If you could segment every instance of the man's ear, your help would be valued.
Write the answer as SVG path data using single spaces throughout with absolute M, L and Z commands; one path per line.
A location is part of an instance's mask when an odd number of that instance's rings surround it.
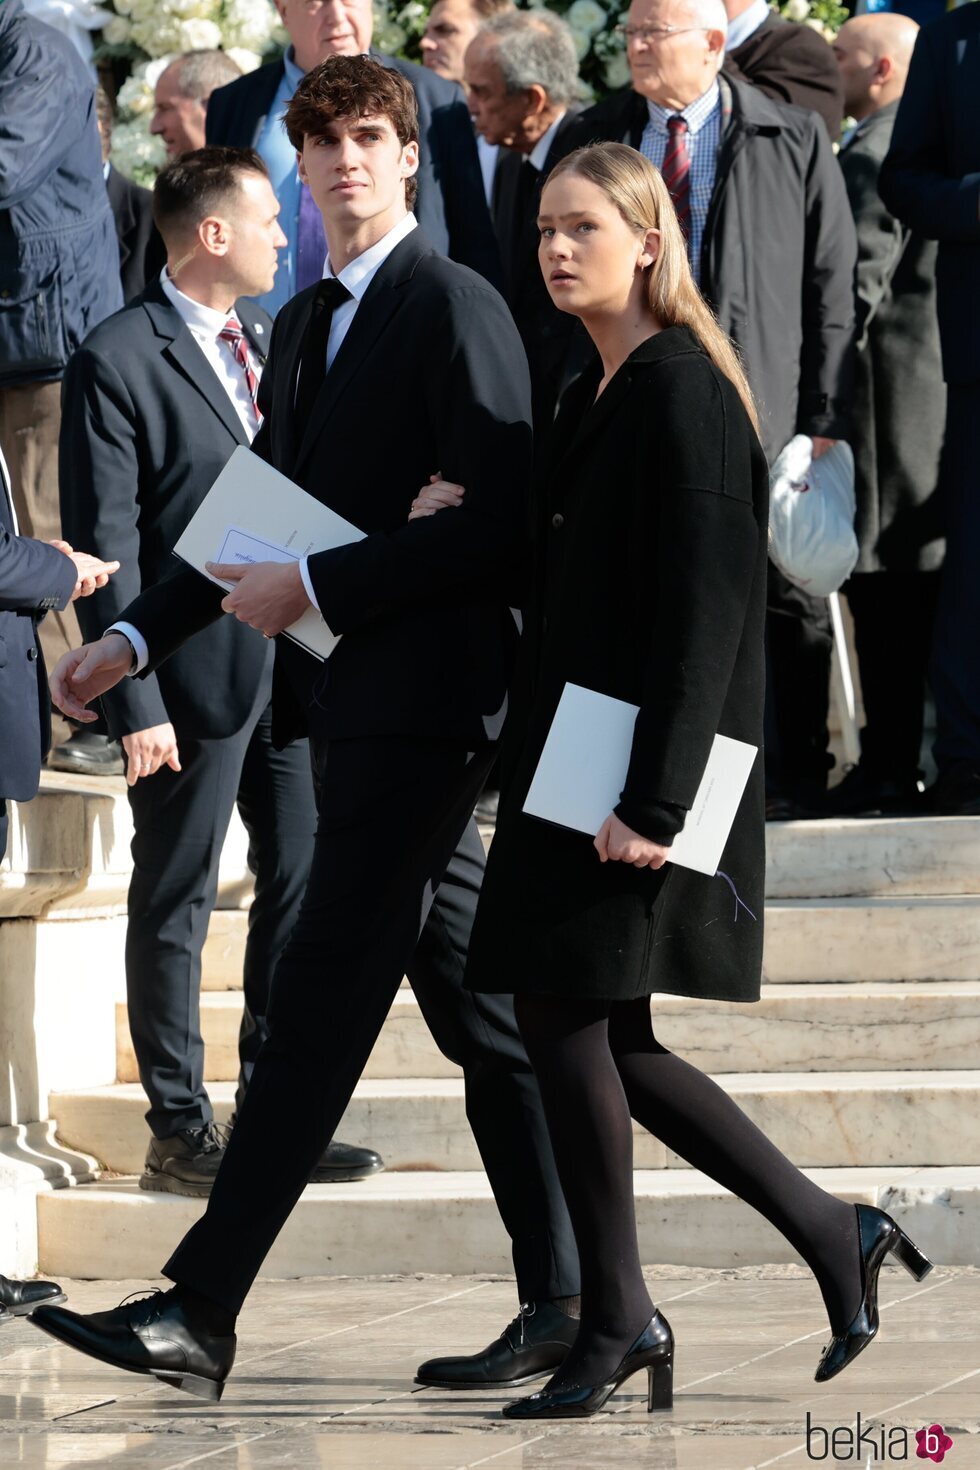
M 404 172 L 403 177 L 407 179 L 413 176 L 418 172 L 419 164 L 419 142 L 412 141 L 404 146 L 402 160 Z
M 537 116 L 548 107 L 548 93 L 540 84 L 533 84 L 524 91 L 527 99 L 527 116 Z
M 218 216 L 210 215 L 200 222 L 197 231 L 197 239 L 209 255 L 216 256 L 222 256 L 227 253 L 230 237 L 230 233 L 227 221 Z
M 301 182 L 308 185 L 309 181 L 305 166 L 304 157 L 302 151 L 297 151 L 296 157 L 298 174 Z

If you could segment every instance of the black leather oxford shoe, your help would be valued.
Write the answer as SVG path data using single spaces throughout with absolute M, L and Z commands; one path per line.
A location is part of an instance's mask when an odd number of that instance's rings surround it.
M 523 1304 L 518 1315 L 497 1339 L 482 1352 L 472 1355 L 433 1359 L 421 1364 L 414 1381 L 420 1385 L 455 1390 L 488 1390 L 515 1387 L 555 1371 L 564 1360 L 577 1335 L 579 1320 L 569 1316 L 548 1302 Z
M 61 1303 L 67 1299 L 60 1286 L 52 1282 L 40 1280 L 20 1281 L 0 1275 L 0 1309 L 4 1309 L 12 1317 L 29 1315 L 39 1305 Z
M 309 1176 L 309 1183 L 336 1183 L 358 1181 L 383 1171 L 385 1167 L 382 1157 L 374 1150 L 333 1140 L 328 1146 Z
M 83 1315 L 56 1306 L 39 1307 L 28 1320 L 60 1342 L 98 1360 L 123 1370 L 151 1376 L 176 1388 L 214 1402 L 219 1401 L 235 1358 L 236 1336 L 212 1337 L 189 1319 L 174 1291 L 159 1291 L 105 1312 Z

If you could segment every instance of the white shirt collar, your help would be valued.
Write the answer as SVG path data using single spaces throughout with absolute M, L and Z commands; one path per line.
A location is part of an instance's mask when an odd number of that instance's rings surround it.
M 538 141 L 531 153 L 527 156 L 530 163 L 541 173 L 544 167 L 557 131 L 565 115 L 563 110 Z
M 164 294 L 183 319 L 190 330 L 204 337 L 217 338 L 230 318 L 235 315 L 234 311 L 224 313 L 194 300 L 178 289 L 169 276 L 165 266 L 160 277 L 160 283 Z
M 346 287 L 355 301 L 360 302 L 367 291 L 377 272 L 399 243 L 406 238 L 418 225 L 413 214 L 409 212 L 384 236 L 336 274 L 336 278 Z M 323 279 L 331 278 L 335 275 L 328 256 L 324 264 Z
M 726 40 L 726 51 L 730 51 L 744 43 L 767 19 L 770 13 L 769 0 L 754 0 L 754 3 L 738 16 L 728 22 Z

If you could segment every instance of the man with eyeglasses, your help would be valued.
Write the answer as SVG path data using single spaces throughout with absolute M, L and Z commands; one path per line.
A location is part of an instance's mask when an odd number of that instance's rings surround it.
M 413 87 L 419 109 L 421 148 L 415 216 L 436 249 L 500 285 L 500 263 L 468 108 L 460 86 L 423 67 L 384 55 L 372 48 L 373 18 L 372 0 L 274 0 L 291 42 L 282 59 L 260 68 L 215 91 L 209 100 L 206 124 L 207 143 L 254 147 L 267 166 L 281 208 L 280 223 L 287 240 L 273 288 L 258 301 L 273 316 L 295 293 L 320 280 L 326 252 L 322 222 L 308 190 L 298 177 L 295 154 L 281 125 L 285 109 L 304 76 L 330 56 L 366 54 L 403 74 Z
M 771 460 L 796 432 L 812 436 L 816 455 L 846 433 L 854 320 L 855 230 L 844 186 L 824 127 L 815 113 L 775 103 L 756 88 L 723 74 L 728 19 L 722 0 L 632 0 L 624 30 L 633 86 L 584 112 L 567 139 L 567 150 L 598 139 L 630 143 L 662 170 L 686 236 L 691 266 L 702 292 L 742 354 L 760 412 L 762 441 Z M 832 639 L 826 602 L 795 588 L 770 564 L 768 638 L 767 814 L 775 819 L 813 814 L 821 808 L 830 764 L 827 723 Z

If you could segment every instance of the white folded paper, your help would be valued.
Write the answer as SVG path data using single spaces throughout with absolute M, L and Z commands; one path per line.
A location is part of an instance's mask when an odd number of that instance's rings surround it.
M 364 533 L 242 446 L 236 448 L 174 547 L 174 553 L 218 586 L 231 587 L 207 571 L 204 563 L 297 562 L 301 557 L 363 539 Z M 332 633 L 316 608 L 311 607 L 285 633 L 305 649 L 323 660 L 330 656 L 340 637 Z
M 594 836 L 619 801 L 628 770 L 638 706 L 568 683 L 560 700 L 522 810 L 526 813 Z M 700 786 L 682 832 L 674 838 L 669 861 L 714 876 L 758 751 L 757 747 L 716 734 Z

